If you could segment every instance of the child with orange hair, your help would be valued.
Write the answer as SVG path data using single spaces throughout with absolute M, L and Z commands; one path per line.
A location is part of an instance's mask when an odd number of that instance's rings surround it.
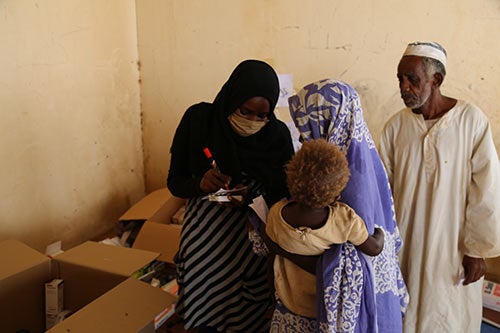
M 350 242 L 365 254 L 375 257 L 383 250 L 384 236 L 382 229 L 376 228 L 374 234 L 370 236 L 363 220 L 347 205 L 337 200 L 349 179 L 350 173 L 345 154 L 334 144 L 321 139 L 304 142 L 301 148 L 286 165 L 287 182 L 292 199 L 279 201 L 271 207 L 267 220 L 265 231 L 268 238 L 280 247 L 270 246 L 272 251 L 277 254 L 274 260 L 275 287 L 278 300 L 292 312 L 310 318 L 316 318 L 316 278 L 313 272 L 308 272 L 285 257 L 283 250 L 292 254 L 312 256 L 318 256 L 335 244 Z

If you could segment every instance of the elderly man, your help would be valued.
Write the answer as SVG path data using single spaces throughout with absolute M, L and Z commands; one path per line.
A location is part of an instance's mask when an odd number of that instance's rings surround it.
M 481 297 L 482 279 L 486 269 L 484 257 L 500 256 L 500 167 L 488 120 L 478 107 L 467 102 L 442 95 L 440 89 L 446 73 L 446 52 L 440 44 L 415 42 L 408 45 L 398 66 L 397 74 L 401 96 L 406 107 L 391 118 L 385 126 L 380 145 L 380 152 L 388 174 L 395 200 L 396 216 L 403 240 L 403 249 L 400 254 L 402 272 L 410 294 L 410 302 L 404 321 L 404 332 L 480 332 L 482 303 Z

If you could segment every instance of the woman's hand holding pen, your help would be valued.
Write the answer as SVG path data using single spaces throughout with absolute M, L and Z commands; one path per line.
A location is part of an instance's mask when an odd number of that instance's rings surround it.
M 204 174 L 200 182 L 200 188 L 203 192 L 207 193 L 214 192 L 222 188 L 228 188 L 231 181 L 231 177 L 227 175 L 223 174 L 216 169 L 215 168 L 211 168 Z

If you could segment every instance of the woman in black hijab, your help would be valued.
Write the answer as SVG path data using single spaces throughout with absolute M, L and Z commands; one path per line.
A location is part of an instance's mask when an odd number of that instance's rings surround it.
M 293 155 L 293 147 L 289 131 L 285 124 L 277 119 L 273 113 L 279 94 L 279 83 L 275 71 L 265 62 L 254 60 L 245 60 L 237 66 L 212 103 L 201 103 L 191 106 L 184 115 L 176 131 L 171 149 L 171 163 L 167 181 L 168 187 L 175 196 L 189 199 L 185 214 L 179 250 L 175 258 L 178 270 L 179 296 L 177 311 L 184 320 L 186 329 L 196 327 L 203 331 L 266 332 L 269 327 L 269 318 L 265 315 L 272 299 L 267 279 L 266 258 L 255 254 L 247 234 L 247 224 L 251 211 L 246 205 L 261 194 L 269 206 L 288 195 L 285 180 L 284 165 Z M 230 203 L 220 203 L 203 199 L 207 194 L 222 188 L 232 188 L 246 186 L 246 190 L 241 199 L 232 198 Z M 217 164 L 216 168 L 204 154 L 204 148 L 209 148 Z

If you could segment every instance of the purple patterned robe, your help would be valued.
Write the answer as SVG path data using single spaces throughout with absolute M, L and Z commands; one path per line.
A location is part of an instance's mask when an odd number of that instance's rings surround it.
M 359 96 L 351 86 L 341 81 L 330 79 L 326 79 L 308 85 L 289 99 L 290 113 L 303 141 L 323 138 L 338 145 L 345 152 L 349 163 L 351 174 L 350 180 L 341 195 L 341 200 L 354 209 L 366 223 L 369 233 L 373 233 L 375 227 L 383 228 L 385 235 L 384 250 L 378 256 L 372 257 L 366 256 L 349 243 L 336 246 L 324 253 L 318 263 L 317 272 L 318 318 L 310 319 L 291 314 L 282 304 L 278 304 L 273 327 L 279 331 L 310 332 L 315 330 L 319 332 L 372 332 L 389 333 L 402 331 L 402 319 L 409 300 L 408 294 L 400 271 L 397 254 L 402 244 L 396 223 L 393 200 L 387 176 L 368 128 L 364 120 Z

